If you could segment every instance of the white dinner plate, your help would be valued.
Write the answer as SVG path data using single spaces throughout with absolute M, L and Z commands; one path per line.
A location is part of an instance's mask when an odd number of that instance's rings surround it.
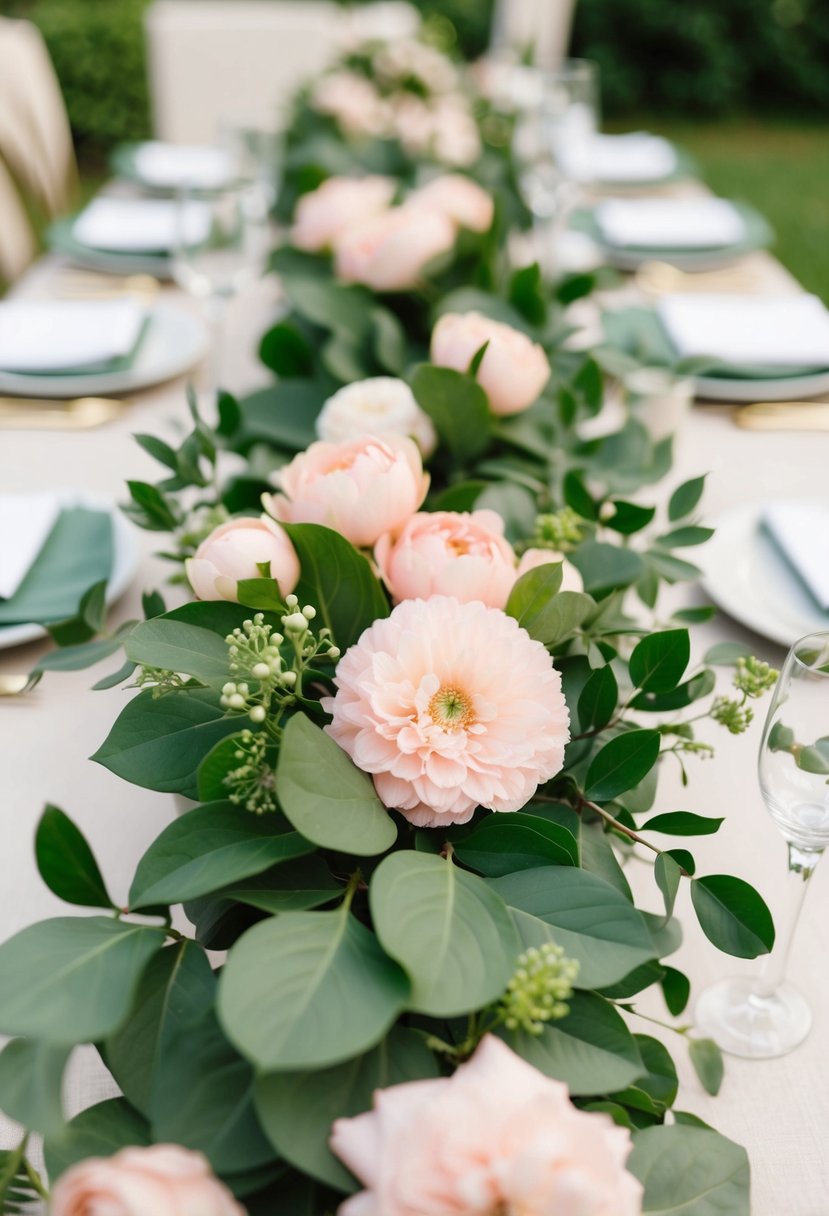
M 812 397 L 829 391 L 829 370 L 771 379 L 745 379 L 705 376 L 695 376 L 696 395 L 701 398 L 714 401 L 745 403 L 764 401 L 789 401 Z
M 829 613 L 821 610 L 790 565 L 762 526 L 763 504 L 739 506 L 713 521 L 715 534 L 699 552 L 697 561 L 703 571 L 702 586 L 713 602 L 731 617 L 761 635 L 786 647 L 811 632 L 829 629 Z
M 96 373 L 66 375 L 22 374 L 0 370 L 0 394 L 46 398 L 65 398 L 134 392 L 174 378 L 188 371 L 202 359 L 208 347 L 208 336 L 205 326 L 195 315 L 167 303 L 158 303 L 151 308 L 147 331 L 131 366 L 127 368 Z
M 106 600 L 108 605 L 114 604 L 123 594 L 134 577 L 138 562 L 138 550 L 134 528 L 110 498 L 103 495 L 73 490 L 57 490 L 55 496 L 62 508 L 79 506 L 106 512 L 111 517 L 113 529 L 113 566 L 107 587 Z M 20 624 L 0 627 L 0 650 L 38 639 L 46 634 L 47 630 L 39 624 Z

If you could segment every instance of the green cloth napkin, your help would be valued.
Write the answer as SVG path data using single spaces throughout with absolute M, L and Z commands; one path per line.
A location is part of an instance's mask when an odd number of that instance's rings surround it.
M 13 596 L 0 602 L 0 625 L 25 624 L 48 624 L 73 616 L 85 591 L 93 584 L 111 576 L 114 557 L 112 518 L 108 513 L 80 507 L 63 509 L 36 559 Z

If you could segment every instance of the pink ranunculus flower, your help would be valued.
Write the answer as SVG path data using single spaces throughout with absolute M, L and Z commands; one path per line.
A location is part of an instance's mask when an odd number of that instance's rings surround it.
M 428 263 L 453 249 L 456 237 L 456 227 L 447 216 L 431 208 L 411 205 L 404 205 L 390 210 L 346 231 L 337 243 L 335 255 L 335 271 L 343 282 L 362 284 L 377 292 L 405 291 L 417 286 Z
M 475 355 L 485 343 L 489 343 L 477 373 L 478 382 L 487 394 L 492 411 L 498 415 L 510 415 L 523 411 L 539 398 L 551 374 L 550 364 L 542 347 L 519 330 L 473 311 L 463 314 L 447 313 L 439 319 L 432 333 L 431 358 L 433 363 L 460 371 L 466 371 Z
M 297 248 L 310 252 L 319 252 L 333 247 L 348 229 L 384 212 L 389 208 L 396 191 L 396 183 L 390 178 L 379 176 L 369 176 L 362 178 L 331 177 L 315 190 L 301 196 L 297 204 L 291 238 Z
M 398 530 L 421 505 L 428 491 L 429 477 L 424 471 L 418 446 L 409 438 L 388 434 L 382 437 L 367 435 L 347 443 L 337 444 L 316 442 L 276 473 L 280 494 L 262 496 L 265 509 L 277 520 L 288 523 L 317 523 L 338 531 L 356 547 L 372 547 L 384 532 Z
M 133 1147 L 122 1149 L 110 1158 L 89 1158 L 71 1167 L 60 1177 L 53 1190 L 50 1211 L 52 1216 L 245 1216 L 244 1210 L 235 1200 L 232 1194 L 212 1173 L 204 1155 L 173 1145 L 155 1145 L 148 1147 Z
M 423 456 L 430 456 L 437 444 L 437 436 L 431 419 L 419 406 L 409 385 L 399 378 L 383 376 L 354 382 L 341 388 L 325 402 L 315 424 L 319 438 L 327 442 L 340 443 L 356 439 L 368 434 L 393 434 L 411 437 L 415 440 Z
M 631 1134 L 602 1113 L 584 1113 L 571 1104 L 565 1084 L 550 1079 L 517 1055 L 503 1041 L 490 1035 L 483 1039 L 472 1058 L 450 1077 L 408 1082 L 375 1092 L 372 1111 L 335 1121 L 330 1143 L 333 1151 L 367 1188 L 340 1205 L 339 1216 L 639 1216 L 642 1208 L 643 1185 L 624 1167 L 632 1147 Z
M 282 595 L 290 594 L 299 580 L 300 566 L 296 553 L 285 531 L 270 519 L 264 516 L 259 518 L 237 518 L 217 527 L 199 546 L 194 556 L 186 562 L 186 573 L 195 594 L 201 600 L 237 600 L 236 584 L 239 580 L 261 577 L 259 566 L 270 562 L 271 576 L 277 581 Z
M 504 522 L 496 512 L 484 509 L 468 513 L 446 512 L 424 512 L 413 515 L 396 538 L 385 534 L 375 545 L 375 559 L 396 603 L 408 599 L 427 599 L 434 595 L 448 595 L 465 602 L 478 600 L 490 607 L 503 609 L 517 577 L 515 552 L 504 536 Z
M 486 232 L 491 226 L 494 213 L 494 203 L 491 195 L 470 178 L 461 174 L 446 174 L 435 178 L 409 196 L 408 202 L 426 205 L 440 211 L 461 227 L 477 233 Z
M 524 807 L 538 787 L 560 771 L 569 734 L 569 716 L 559 677 L 545 648 L 500 610 L 439 595 L 429 600 L 406 600 L 367 629 L 337 664 L 336 695 L 321 702 L 334 719 L 326 729 L 360 769 L 371 774 L 380 800 L 419 826 L 442 826 L 469 821 L 478 805 L 507 813 Z
M 530 570 L 544 564 L 562 562 L 562 582 L 560 590 L 583 592 L 584 588 L 582 576 L 576 567 L 565 558 L 564 554 L 553 550 L 532 548 L 525 551 L 521 557 L 518 567 L 518 578 Z

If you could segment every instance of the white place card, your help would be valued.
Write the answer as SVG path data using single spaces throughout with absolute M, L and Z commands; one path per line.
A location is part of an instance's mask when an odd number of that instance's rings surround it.
M 158 253 L 170 251 L 180 243 L 193 246 L 205 241 L 210 231 L 210 209 L 205 203 L 194 200 L 182 206 L 169 199 L 133 199 L 100 197 L 92 201 L 77 218 L 72 227 L 73 238 L 85 246 L 106 251 L 130 253 Z
M 130 355 L 136 347 L 147 313 L 146 308 L 133 299 L 89 301 L 13 300 L 0 301 L 0 370 L 22 373 L 42 373 L 83 370 L 100 366 Z
M 804 293 L 781 296 L 756 296 L 692 294 L 663 295 L 657 303 L 657 312 L 679 357 L 707 356 L 726 363 L 801 368 L 829 368 L 829 312 L 818 297 Z
M 610 244 L 615 246 L 654 249 L 701 249 L 731 246 L 746 237 L 743 216 L 729 200 L 710 198 L 688 199 L 619 199 L 603 200 L 595 207 L 594 214 L 602 236 Z

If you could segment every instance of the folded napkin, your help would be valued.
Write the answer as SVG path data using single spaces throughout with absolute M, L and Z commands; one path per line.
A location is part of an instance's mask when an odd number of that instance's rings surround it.
M 602 237 L 610 244 L 620 247 L 687 250 L 720 248 L 737 244 L 746 237 L 745 221 L 737 208 L 728 200 L 712 198 L 687 199 L 661 198 L 647 199 L 610 199 L 599 203 L 593 212 Z
M 767 530 L 822 609 L 829 611 L 829 503 L 798 501 L 772 503 L 765 507 L 762 518 Z
M 61 620 L 74 614 L 85 591 L 96 582 L 110 577 L 113 565 L 113 545 L 112 520 L 107 512 L 80 507 L 68 507 L 61 510 L 36 559 L 11 597 L 0 601 L 0 625 L 30 623 L 45 624 Z M 4 535 L 0 541 L 0 569 L 5 569 L 8 537 Z
M 7 599 L 14 595 L 27 572 L 32 565 L 54 525 L 60 510 L 59 502 L 52 493 L 31 493 L 27 494 L 5 494 L 0 497 L 0 599 Z
M 561 147 L 559 157 L 562 169 L 569 176 L 578 178 L 584 174 L 585 166 L 589 166 L 589 175 L 592 180 L 608 183 L 627 183 L 653 181 L 670 176 L 677 168 L 677 151 L 667 139 L 644 132 L 631 132 L 618 135 L 596 134 L 589 140 L 583 154 L 566 142 Z
M 11 372 L 42 374 L 67 374 L 104 371 L 128 365 L 137 350 L 148 320 L 147 309 L 132 299 L 88 301 L 13 300 L 0 301 L 0 369 Z
M 804 293 L 779 297 L 691 294 L 662 296 L 657 303 L 657 312 L 672 345 L 680 357 L 707 357 L 729 364 L 761 365 L 768 369 L 822 370 L 829 367 L 829 313 L 818 297 Z
M 214 189 L 228 184 L 233 179 L 233 163 L 229 152 L 225 149 L 204 145 L 178 145 L 149 140 L 137 147 L 134 158 L 134 164 L 137 174 L 147 185 L 170 189 L 185 186 L 208 189 Z
M 165 199 L 134 199 L 101 197 L 92 201 L 77 218 L 72 227 L 72 235 L 76 241 L 91 248 L 114 252 L 137 253 L 167 253 L 180 243 L 193 246 L 205 242 L 210 230 L 210 210 L 204 202 L 191 201 L 180 208 L 176 202 Z

